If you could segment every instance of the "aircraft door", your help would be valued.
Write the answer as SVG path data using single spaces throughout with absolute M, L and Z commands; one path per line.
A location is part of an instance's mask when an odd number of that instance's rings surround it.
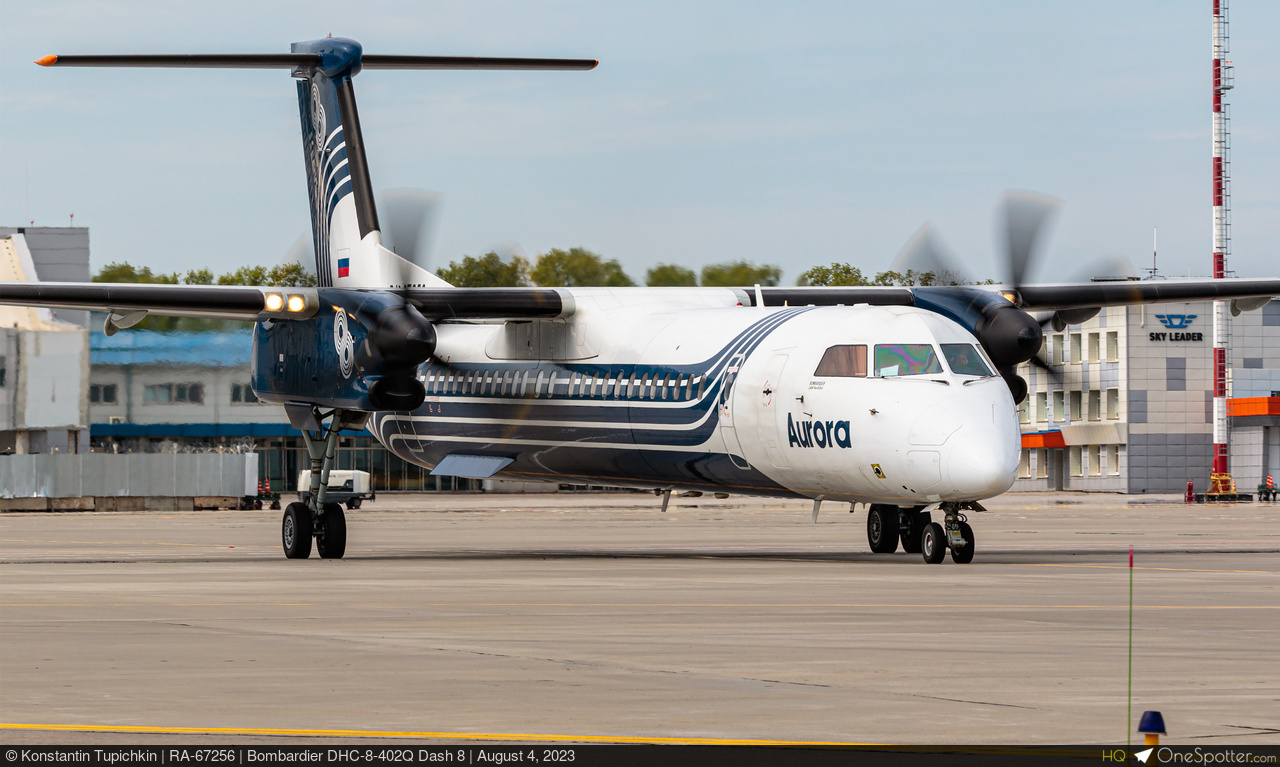
M 788 353 L 776 353 L 770 360 L 764 372 L 764 381 L 761 389 L 757 422 L 757 437 L 771 463 L 778 469 L 790 469 L 789 460 L 781 442 L 781 434 L 785 428 L 779 420 L 786 414 L 785 397 L 781 390 L 784 370 L 788 359 Z
M 743 456 L 741 447 L 734 424 L 734 415 L 736 408 L 734 402 L 734 386 L 744 359 L 744 354 L 736 354 L 729 362 L 726 371 L 723 385 L 720 392 L 718 408 L 722 434 L 725 444 L 726 450 L 735 466 L 741 469 L 750 469 L 749 464 Z

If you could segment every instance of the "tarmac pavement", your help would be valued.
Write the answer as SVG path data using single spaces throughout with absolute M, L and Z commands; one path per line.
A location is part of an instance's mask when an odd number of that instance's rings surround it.
M 970 518 L 978 545 L 973 564 L 926 566 L 919 555 L 868 553 L 864 511 L 828 503 L 814 525 L 808 503 L 753 499 L 675 499 L 665 515 L 657 498 L 644 494 L 388 495 L 348 515 L 349 547 L 344 560 L 285 561 L 280 548 L 280 512 L 0 513 L 0 741 L 12 743 L 323 741 L 458 739 L 698 742 L 737 740 L 875 743 L 1125 743 L 1129 618 L 1128 546 L 1134 545 L 1133 724 L 1145 708 L 1162 710 L 1172 744 L 1280 744 L 1280 505 L 1184 506 L 1178 497 L 1059 494 L 1007 494 Z

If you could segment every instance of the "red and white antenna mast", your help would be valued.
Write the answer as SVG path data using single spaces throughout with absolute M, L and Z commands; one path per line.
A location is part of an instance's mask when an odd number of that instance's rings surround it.
M 1230 245 L 1229 134 L 1229 109 L 1225 97 L 1225 92 L 1233 87 L 1232 67 L 1227 58 L 1229 46 L 1228 0 L 1212 0 L 1213 14 L 1213 114 L 1212 145 L 1213 167 L 1212 175 L 1213 195 L 1212 223 L 1213 227 L 1213 278 L 1225 279 Z M 1226 491 L 1212 486 L 1221 481 L 1229 484 L 1229 427 L 1227 417 L 1227 403 L 1228 389 L 1227 376 L 1230 329 L 1229 302 L 1218 300 L 1213 305 L 1213 357 L 1214 389 L 1213 412 L 1213 450 L 1212 473 L 1223 477 L 1211 477 L 1211 491 Z

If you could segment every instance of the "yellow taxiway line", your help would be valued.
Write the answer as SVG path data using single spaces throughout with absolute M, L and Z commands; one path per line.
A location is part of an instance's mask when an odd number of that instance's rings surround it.
M 538 741 L 617 744 L 738 745 L 743 746 L 881 746 L 889 744 L 814 741 L 650 736 L 568 735 L 564 734 L 455 732 L 261 728 L 197 727 L 105 725 L 78 725 L 15 723 L 0 723 L 0 729 L 77 732 L 93 732 L 154 734 L 236 735 L 240 736 L 259 735 L 334 738 L 404 738 L 450 740 L 515 741 Z

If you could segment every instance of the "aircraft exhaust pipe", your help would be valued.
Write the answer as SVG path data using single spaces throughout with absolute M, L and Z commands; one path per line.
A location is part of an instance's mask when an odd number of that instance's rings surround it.
M 425 399 L 426 393 L 425 388 L 421 381 L 411 375 L 387 375 L 373 382 L 369 389 L 369 400 L 374 409 L 380 411 L 412 411 L 421 406 Z

